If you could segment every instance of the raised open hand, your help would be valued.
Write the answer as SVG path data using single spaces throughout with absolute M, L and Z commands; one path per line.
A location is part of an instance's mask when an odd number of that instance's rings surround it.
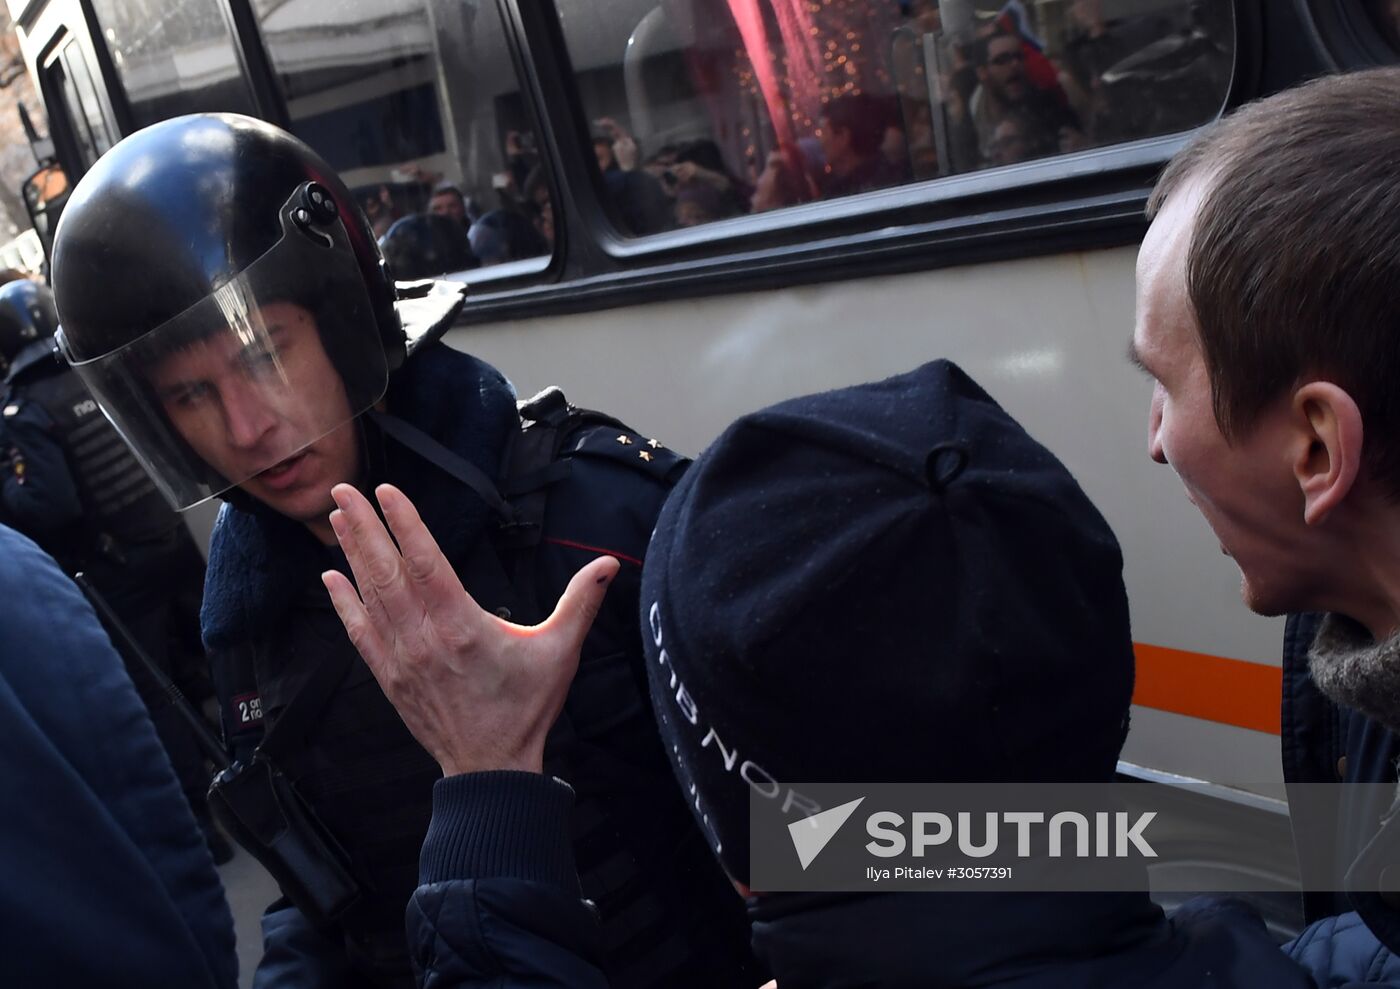
M 332 490 L 338 509 L 330 515 L 331 524 L 355 576 L 355 585 L 335 570 L 321 576 L 347 633 L 411 732 L 439 763 L 445 775 L 488 770 L 542 771 L 544 740 L 560 710 L 577 667 L 581 646 L 619 564 L 609 556 L 593 561 L 575 574 L 550 618 L 536 627 L 514 625 L 485 612 L 469 596 L 410 501 L 395 487 L 382 484 L 375 492 L 393 539 L 362 494 L 343 483 Z

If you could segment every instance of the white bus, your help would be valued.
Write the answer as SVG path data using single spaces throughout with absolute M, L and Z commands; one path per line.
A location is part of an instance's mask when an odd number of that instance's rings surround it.
M 1279 751 L 1281 621 L 1253 617 L 1239 602 L 1239 575 L 1177 486 L 1145 453 L 1149 386 L 1123 358 L 1133 323 L 1133 267 L 1147 193 L 1160 166 L 1198 128 L 1232 106 L 1318 74 L 1395 61 L 1400 40 L 1390 4 L 1356 0 L 316 0 L 7 0 L 45 105 L 59 162 L 73 183 L 117 139 L 162 117 L 211 109 L 251 113 L 290 129 L 315 147 L 361 196 L 381 233 L 399 216 L 426 208 L 441 183 L 461 191 L 481 267 L 444 274 L 472 285 L 468 305 L 444 339 L 501 367 L 524 395 L 556 383 L 577 403 L 610 411 L 683 451 L 698 451 L 738 414 L 796 394 L 881 377 L 938 357 L 954 358 L 1070 467 L 1120 536 L 1138 653 L 1138 685 L 1123 771 L 1238 804 L 1262 829 L 1287 830 Z M 1291 861 L 1215 862 L 1207 835 L 1182 837 L 1199 843 L 1203 884 L 1215 869 L 1251 868 L 1287 890 Z

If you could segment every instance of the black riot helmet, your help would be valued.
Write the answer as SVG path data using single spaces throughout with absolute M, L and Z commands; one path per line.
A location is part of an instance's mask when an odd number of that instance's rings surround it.
M 25 279 L 19 279 L 0 286 L 0 365 L 11 363 L 24 348 L 34 342 L 51 338 L 56 331 L 58 323 L 52 294 L 44 285 Z
M 395 308 L 395 290 L 365 217 L 333 170 L 300 140 L 264 122 L 231 113 L 177 117 L 142 129 L 108 151 L 74 188 L 55 235 L 51 275 L 60 319 L 59 347 L 174 506 L 185 509 L 281 463 L 381 399 L 389 372 L 405 358 L 405 335 Z M 222 442 L 216 435 L 221 429 L 238 442 Z

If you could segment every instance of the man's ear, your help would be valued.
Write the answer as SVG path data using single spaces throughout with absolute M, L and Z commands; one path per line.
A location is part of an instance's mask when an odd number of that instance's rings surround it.
M 1304 520 L 1307 525 L 1321 524 L 1351 493 L 1360 474 L 1363 450 L 1363 423 L 1359 407 L 1346 391 L 1331 382 L 1312 381 L 1297 389 L 1292 399 L 1292 409 L 1299 429 L 1297 450 L 1293 459 L 1294 473 L 1305 499 Z

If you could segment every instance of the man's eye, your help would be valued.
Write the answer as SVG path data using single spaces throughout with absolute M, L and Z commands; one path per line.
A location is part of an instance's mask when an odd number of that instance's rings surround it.
M 272 349 L 259 349 L 252 351 L 246 352 L 242 359 L 243 366 L 251 372 L 256 373 L 266 372 L 279 364 L 279 355 L 277 351 Z
M 211 386 L 204 384 L 197 384 L 184 387 L 169 397 L 166 401 L 171 405 L 183 409 L 190 409 L 195 407 L 207 400 L 212 392 Z

